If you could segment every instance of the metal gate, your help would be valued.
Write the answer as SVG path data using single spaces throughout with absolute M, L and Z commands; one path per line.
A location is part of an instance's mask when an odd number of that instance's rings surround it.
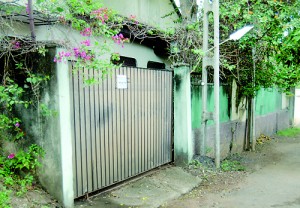
M 123 67 L 113 72 L 114 73 L 101 80 L 101 72 L 94 70 L 83 70 L 72 74 L 71 85 L 72 96 L 73 146 L 74 188 L 76 198 L 119 182 L 172 161 L 172 75 L 172 71 L 166 70 L 154 70 L 138 68 L 131 68 Z M 85 77 L 94 77 L 100 83 L 88 86 L 84 84 Z

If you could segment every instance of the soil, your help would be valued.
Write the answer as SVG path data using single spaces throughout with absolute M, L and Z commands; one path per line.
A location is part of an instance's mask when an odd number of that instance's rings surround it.
M 40 187 L 38 186 L 34 186 L 36 187 L 28 187 L 29 190 L 26 193 L 21 196 L 17 196 L 16 193 L 17 190 L 13 191 L 10 195 L 10 206 L 13 208 L 61 208 L 61 205 L 49 194 Z M 1 205 L 0 203 L 0 207 L 2 207 Z
M 246 171 L 222 172 L 217 172 L 208 170 L 202 167 L 198 168 L 191 168 L 188 170 L 194 174 L 198 174 L 204 179 L 200 186 L 187 194 L 174 201 L 166 203 L 160 207 L 171 208 L 183 208 L 187 207 L 192 208 L 241 208 L 255 208 L 266 207 L 275 208 L 300 207 L 300 136 L 293 138 L 282 137 L 272 138 L 262 136 L 259 141 L 261 144 L 257 145 L 256 151 L 252 152 L 244 152 L 238 155 L 234 155 L 232 159 L 237 160 L 246 168 Z

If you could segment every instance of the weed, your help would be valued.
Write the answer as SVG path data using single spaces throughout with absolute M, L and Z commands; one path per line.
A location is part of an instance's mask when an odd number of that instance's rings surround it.
M 5 177 L 4 184 L 7 185 L 13 186 L 15 184 L 15 180 L 10 176 L 6 176 L 8 177 Z
M 241 164 L 239 161 L 233 160 L 226 160 L 222 161 L 221 165 L 221 169 L 224 171 L 244 171 L 245 169 L 246 168 L 242 165 Z
M 296 136 L 300 134 L 300 128 L 293 127 L 295 128 L 291 128 L 280 131 L 277 132 L 277 135 L 281 136 L 292 137 Z
M 197 160 L 193 160 L 189 163 L 189 167 L 192 168 L 196 169 L 202 167 L 203 167 L 202 163 Z
M 205 152 L 207 154 L 211 153 L 213 149 L 210 147 L 206 147 Z
M 11 191 L 6 189 L 6 187 L 2 187 L 0 190 L 0 204 L 2 208 L 8 208 L 12 207 L 10 205 L 10 197 Z
M 6 175 L 10 175 L 12 173 L 16 173 L 20 174 L 22 172 L 34 172 L 36 167 L 40 166 L 39 160 L 39 157 L 43 157 L 45 153 L 43 149 L 37 145 L 36 144 L 32 144 L 27 152 L 21 150 L 17 153 L 16 154 L 12 153 L 6 158 L 2 158 L 2 160 L 0 160 L 0 165 L 2 165 L 5 172 L 2 174 Z

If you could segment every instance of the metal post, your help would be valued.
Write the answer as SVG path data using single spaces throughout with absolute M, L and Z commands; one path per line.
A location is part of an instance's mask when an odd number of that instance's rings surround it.
M 34 24 L 33 9 L 33 7 L 32 0 L 28 0 L 28 6 L 27 4 L 28 9 L 29 21 L 30 25 L 31 35 L 32 41 L 36 41 L 36 37 L 35 33 Z

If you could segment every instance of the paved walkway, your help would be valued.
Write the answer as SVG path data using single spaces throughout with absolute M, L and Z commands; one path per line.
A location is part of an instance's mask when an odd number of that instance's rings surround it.
M 194 198 L 182 199 L 169 203 L 167 207 L 178 208 L 227 208 L 300 208 L 300 135 L 298 138 L 290 139 L 284 139 L 274 144 L 274 149 L 270 150 L 281 156 L 274 161 L 270 157 L 268 164 L 263 167 L 261 167 L 255 172 L 250 174 L 241 182 L 235 187 L 219 193 L 211 193 L 199 199 Z
M 169 166 L 154 172 L 153 173 L 139 179 L 131 182 L 113 191 L 91 198 L 89 202 L 77 203 L 75 207 L 93 207 L 98 208 L 103 207 L 108 208 L 129 207 L 150 208 L 154 208 L 158 207 L 166 202 L 170 201 L 177 198 L 181 195 L 186 193 L 190 191 L 195 187 L 199 185 L 201 181 L 200 179 L 186 172 L 182 168 L 171 166 Z

